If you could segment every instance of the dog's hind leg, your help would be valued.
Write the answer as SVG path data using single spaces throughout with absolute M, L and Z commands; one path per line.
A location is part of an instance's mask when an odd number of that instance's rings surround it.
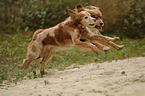
M 28 58 L 24 59 L 23 63 L 22 68 L 27 69 L 29 68 L 30 64 L 34 59 L 35 58 L 30 57 L 26 57 Z
M 40 62 L 40 71 L 41 75 L 44 75 L 45 73 L 45 66 L 48 61 L 52 58 L 55 53 L 55 49 L 54 51 L 53 48 L 49 50 L 44 49 L 42 55 L 42 60 Z
M 23 63 L 22 68 L 27 69 L 29 68 L 30 64 L 32 61 L 40 58 L 40 56 L 36 58 L 35 56 L 35 58 L 33 57 L 27 56 L 26 59 L 23 60 Z
M 29 68 L 31 62 L 34 60 L 38 59 L 40 57 L 40 53 L 37 47 L 35 47 L 34 43 L 32 40 L 29 44 L 27 52 L 26 60 L 25 58 L 23 62 L 22 68 L 26 69 Z M 34 49 L 35 49 L 35 50 L 34 51 Z

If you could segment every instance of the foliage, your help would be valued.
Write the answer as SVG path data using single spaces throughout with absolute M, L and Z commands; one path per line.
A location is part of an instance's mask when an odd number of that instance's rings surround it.
M 20 80 L 27 79 L 33 79 L 37 78 L 41 76 L 37 70 L 39 70 L 39 61 L 37 60 L 32 63 L 29 69 L 22 69 L 21 66 L 24 58 L 26 57 L 28 42 L 30 42 L 32 35 L 33 34 L 28 32 L 21 34 L 21 33 L 14 35 L 5 35 L 7 34 L 1 35 L 0 44 L 0 83 L 8 84 L 13 83 L 18 84 L 16 83 Z M 48 62 L 46 66 L 46 69 L 49 73 L 49 69 L 52 69 L 65 70 L 66 67 L 70 66 L 74 66 L 74 68 L 79 68 L 78 65 L 83 65 L 87 63 L 100 63 L 106 61 L 110 62 L 113 60 L 123 59 L 132 57 L 141 56 L 145 56 L 145 51 L 144 53 L 145 48 L 145 44 L 144 40 L 137 40 L 127 39 L 123 38 L 123 39 L 116 42 L 118 44 L 124 44 L 125 46 L 125 48 L 119 51 L 112 49 L 110 51 L 106 52 L 101 52 L 98 54 L 95 53 L 90 50 L 81 50 L 76 48 L 68 50 L 62 51 L 57 52 L 53 58 Z
M 124 28 L 124 33 L 128 36 L 134 38 L 142 38 L 145 33 L 145 27 L 144 29 L 145 23 L 145 5 L 141 3 L 143 3 L 143 2 L 142 0 L 138 0 L 137 2 L 137 0 L 133 0 L 133 3 L 132 1 L 130 5 L 130 9 L 128 13 L 128 14 L 124 20 L 124 25 L 123 30 Z
M 145 27 L 144 29 L 145 23 L 145 11 L 144 13 L 145 8 L 145 4 L 144 0 L 1 0 L 0 19 L 0 26 L 3 26 L 0 28 L 1 32 L 11 32 L 16 33 L 19 28 L 22 32 L 26 32 L 29 30 L 33 30 L 33 31 L 39 28 L 47 28 L 53 26 L 67 18 L 68 16 L 67 10 L 70 9 L 74 9 L 77 4 L 81 4 L 84 6 L 90 5 L 94 5 L 99 7 L 103 14 L 105 25 L 103 29 L 105 33 L 117 33 L 126 35 L 133 38 L 139 38 L 144 36 L 145 32 Z

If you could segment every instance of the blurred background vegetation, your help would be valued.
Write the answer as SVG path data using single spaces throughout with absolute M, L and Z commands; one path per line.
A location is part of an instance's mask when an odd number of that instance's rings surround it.
M 77 4 L 81 4 L 84 6 L 92 5 L 97 6 L 99 7 L 103 14 L 103 18 L 105 23 L 105 25 L 103 29 L 104 33 L 112 34 L 119 34 L 127 36 L 133 38 L 142 38 L 145 33 L 145 4 L 144 0 L 1 0 L 0 3 L 0 31 L 2 33 L 11 33 L 11 34 L 19 32 L 35 31 L 39 28 L 46 28 L 51 27 L 62 21 L 66 18 L 68 17 L 67 9 L 74 9 Z

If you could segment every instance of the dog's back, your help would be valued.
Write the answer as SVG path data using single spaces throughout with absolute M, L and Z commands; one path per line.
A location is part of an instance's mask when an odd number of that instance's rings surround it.
M 33 35 L 32 40 L 36 40 L 38 34 L 42 32 L 43 30 L 44 29 L 39 29 L 35 31 Z

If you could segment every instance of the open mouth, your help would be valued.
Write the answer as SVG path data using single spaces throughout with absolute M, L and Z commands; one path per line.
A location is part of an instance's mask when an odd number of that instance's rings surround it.
M 89 25 L 94 27 L 100 30 L 102 30 L 102 26 L 99 26 L 95 24 L 89 24 Z
M 95 25 L 95 29 L 96 28 L 100 30 L 102 30 L 102 26 Z

